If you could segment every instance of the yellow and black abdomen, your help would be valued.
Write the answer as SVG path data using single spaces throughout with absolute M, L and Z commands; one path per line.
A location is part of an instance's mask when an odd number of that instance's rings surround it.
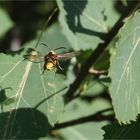
M 55 68 L 56 68 L 56 60 L 50 60 L 46 62 L 44 68 L 49 71 Z

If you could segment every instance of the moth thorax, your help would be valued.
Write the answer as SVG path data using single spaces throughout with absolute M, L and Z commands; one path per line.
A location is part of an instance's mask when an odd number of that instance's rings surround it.
M 53 51 L 50 51 L 51 54 L 55 55 L 57 54 Z

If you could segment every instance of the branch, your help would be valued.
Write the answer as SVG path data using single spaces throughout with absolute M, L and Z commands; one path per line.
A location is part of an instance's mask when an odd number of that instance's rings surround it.
M 89 73 L 88 74 L 90 67 L 91 69 L 91 66 L 95 64 L 99 56 L 100 57 L 103 53 L 104 51 L 107 47 L 110 42 L 111 42 L 118 32 L 123 25 L 125 20 L 126 19 L 135 12 L 135 11 L 140 5 L 140 1 L 138 0 L 136 1 L 131 1 L 130 7 L 129 5 L 126 9 L 127 12 L 124 13 L 117 22 L 114 26 L 106 36 L 104 43 L 98 45 L 96 49 L 95 49 L 91 55 L 87 60 L 79 73 L 76 79 L 72 85 L 70 85 L 70 87 L 65 96 L 66 102 L 68 102 L 73 99 L 76 94 L 75 93 L 80 86 L 82 82 L 86 77 Z
M 114 121 L 115 119 L 114 115 L 102 115 L 102 113 L 112 110 L 112 108 L 108 108 L 110 109 L 107 109 L 100 111 L 95 114 L 90 115 L 85 117 L 83 117 L 79 119 L 72 120 L 67 122 L 64 122 L 59 124 L 55 124 L 54 128 L 50 129 L 52 130 L 50 131 L 63 128 L 71 126 L 80 124 L 90 122 L 94 122 L 107 121 L 105 120 L 110 121 Z

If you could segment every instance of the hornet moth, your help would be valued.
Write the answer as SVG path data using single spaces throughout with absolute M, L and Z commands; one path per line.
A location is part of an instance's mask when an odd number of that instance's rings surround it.
M 55 49 L 50 51 L 49 53 L 43 56 L 38 52 L 36 50 L 32 51 L 33 52 L 27 55 L 25 55 L 25 59 L 26 59 L 32 62 L 39 63 L 44 62 L 44 65 L 42 74 L 44 74 L 45 70 L 50 71 L 54 69 L 55 69 L 56 72 L 56 69 L 63 70 L 60 65 L 59 62 L 59 60 L 65 60 L 70 59 L 80 54 L 82 52 L 78 51 L 74 52 L 70 52 L 62 54 L 56 54 L 55 51 L 61 49 L 65 49 L 65 47 L 59 47 Z M 40 44 L 44 44 L 42 45 L 47 46 L 46 44 L 42 43 Z

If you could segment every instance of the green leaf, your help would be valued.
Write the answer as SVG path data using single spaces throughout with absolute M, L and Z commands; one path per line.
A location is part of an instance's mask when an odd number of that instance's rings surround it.
M 60 130 L 60 132 L 63 136 L 65 139 L 66 140 L 95 140 L 93 139 L 99 140 L 103 139 L 103 135 L 104 133 L 102 129 L 101 131 L 101 127 L 105 125 L 105 123 L 101 122 L 103 123 L 95 123 L 89 122 L 91 123 L 81 124 L 76 126 L 70 127 Z
M 101 110 L 103 110 L 107 108 L 110 108 L 110 104 L 107 100 L 103 99 L 98 99 L 94 100 L 90 103 L 89 103 L 85 101 L 80 99 L 76 99 L 78 100 L 75 100 L 67 105 L 64 110 L 64 112 L 58 117 L 60 118 L 59 121 L 60 122 L 68 121 L 74 119 L 75 119 L 86 116 L 93 114 Z
M 96 69 L 101 70 L 107 70 L 108 69 L 110 64 L 109 59 L 110 61 L 109 57 L 110 59 L 110 55 L 108 50 L 107 49 L 97 61 L 95 65 L 94 66 Z
M 67 38 L 73 48 L 77 50 L 80 49 L 84 49 L 82 50 L 88 49 L 90 48 L 95 49 L 99 43 L 103 42 L 104 38 L 106 34 L 109 30 L 112 27 L 119 17 L 119 15 L 114 8 L 114 5 L 115 1 L 109 0 L 105 1 L 99 0 L 91 0 L 85 1 L 87 0 L 75 1 L 67 1 L 65 0 L 61 1 L 57 0 L 57 3 L 60 11 L 59 20 L 60 23 L 62 28 L 62 31 Z
M 4 33 L 8 31 L 13 25 L 13 23 L 10 19 L 5 11 L 0 7 L 0 37 L 4 35 Z
M 24 55 L 27 55 L 27 51 L 35 46 L 35 41 L 32 41 L 32 42 L 25 45 L 25 49 L 18 54 L 14 53 L 5 54 L 1 53 L 0 56 L 0 84 L 2 89 L 5 89 L 9 87 L 9 88 L 13 90 L 5 90 L 5 93 L 8 98 L 8 99 L 6 103 L 12 102 L 14 98 L 14 103 L 10 104 L 10 108 L 9 106 L 4 106 L 4 111 L 7 114 L 11 114 L 12 111 L 14 116 L 11 116 L 7 118 L 7 115 L 5 116 L 7 119 L 7 122 L 3 125 L 0 126 L 3 127 L 10 124 L 11 128 L 4 131 L 8 131 L 7 134 L 8 139 L 9 137 L 8 132 L 9 134 L 11 130 L 11 137 L 9 138 L 16 137 L 16 134 L 14 130 L 14 126 L 18 128 L 20 123 L 20 121 L 24 121 L 24 115 L 25 117 L 27 112 L 31 118 L 30 114 L 31 115 L 30 109 L 32 109 L 41 113 L 46 117 L 46 119 L 51 126 L 58 121 L 58 116 L 62 113 L 64 106 L 63 100 L 63 96 L 62 96 L 66 91 L 65 76 L 57 73 L 55 77 L 55 71 L 47 71 L 42 75 L 41 76 L 43 65 L 45 63 L 33 63 L 27 60 L 24 60 Z M 64 36 L 59 32 L 60 28 L 58 24 L 54 24 L 48 31 L 44 33 L 40 41 L 40 42 L 47 43 L 44 41 L 48 41 L 48 46 L 53 46 L 51 49 L 56 47 L 58 43 L 56 42 L 68 44 Z M 46 54 L 49 52 L 49 49 L 43 46 L 38 46 L 36 49 L 40 51 L 41 53 Z M 16 120 L 16 116 L 18 119 L 17 113 L 22 109 L 28 110 L 26 111 L 22 113 L 23 118 L 20 118 L 20 120 Z M 35 122 L 32 123 L 36 123 L 36 119 L 40 119 L 33 115 L 31 120 Z M 30 123 L 29 123 L 25 120 L 26 126 L 30 125 Z M 24 129 L 21 124 L 21 129 Z M 0 138 L 4 135 L 2 134 L 1 134 Z M 28 137 L 24 137 L 26 138 L 30 138 L 30 136 Z M 17 136 L 18 138 L 18 133 Z
M 103 84 L 102 84 L 97 80 L 91 80 L 87 85 L 86 90 L 84 92 L 83 97 L 85 95 L 86 96 L 87 95 L 93 97 L 91 96 L 95 96 L 101 94 L 104 90 L 105 92 L 105 88 Z
M 118 139 L 116 140 L 121 139 L 139 139 L 140 137 L 140 132 L 139 134 L 140 126 L 140 120 L 139 118 L 136 122 L 132 122 L 132 124 L 126 125 L 120 125 L 120 124 L 116 122 L 110 125 L 105 126 L 103 129 L 105 132 L 104 139 L 111 139 L 109 140 L 113 139 L 111 140 Z
M 82 117 L 88 116 L 97 112 L 100 110 L 102 110 L 110 107 L 110 105 L 106 100 L 102 99 L 95 100 L 90 103 L 84 101 L 79 99 L 77 99 L 70 103 L 66 106 L 63 114 L 61 114 L 59 121 L 59 122 L 63 122 L 70 121 L 76 119 L 78 119 Z M 79 125 L 71 126 L 70 127 L 59 130 L 59 132 L 62 136 L 63 137 L 67 140 L 76 139 L 90 139 L 88 140 L 95 139 L 103 139 L 103 135 L 104 133 L 101 128 L 105 125 L 109 123 L 105 121 L 102 122 L 92 122 L 83 123 Z
M 112 82 L 110 85 L 110 93 L 112 98 L 112 102 L 114 107 L 116 117 L 120 123 L 130 123 L 131 120 L 136 120 L 137 115 L 140 113 L 140 85 L 139 87 L 140 79 L 140 65 L 139 61 L 140 47 L 140 13 L 137 13 L 129 19 L 123 27 L 118 34 L 118 39 L 116 43 L 115 49 L 112 50 L 111 57 L 111 63 L 110 67 L 109 74 L 112 80 Z

